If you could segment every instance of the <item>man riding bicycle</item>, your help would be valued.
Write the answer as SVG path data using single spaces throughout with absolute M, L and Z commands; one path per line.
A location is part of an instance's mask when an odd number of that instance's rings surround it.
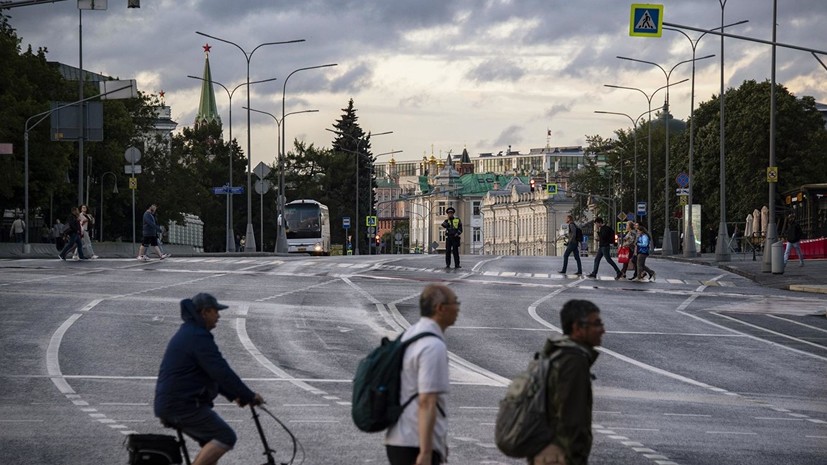
M 220 317 L 218 312 L 229 307 L 218 303 L 215 297 L 206 293 L 199 293 L 191 299 L 181 300 L 181 316 L 184 322 L 169 342 L 162 360 L 157 381 L 154 408 L 155 414 L 165 425 L 178 428 L 198 442 L 202 448 L 191 465 L 215 465 L 221 457 L 235 445 L 236 439 L 235 433 L 220 416 L 213 411 L 213 400 L 219 393 L 241 406 L 264 404 L 262 397 L 248 388 L 231 368 L 220 352 L 210 331 L 215 328 Z

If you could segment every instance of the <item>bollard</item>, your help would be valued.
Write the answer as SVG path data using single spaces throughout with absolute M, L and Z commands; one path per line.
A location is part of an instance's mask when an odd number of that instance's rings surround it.
M 785 266 L 784 261 L 784 241 L 779 241 L 772 244 L 771 249 L 771 268 L 773 274 L 783 274 Z

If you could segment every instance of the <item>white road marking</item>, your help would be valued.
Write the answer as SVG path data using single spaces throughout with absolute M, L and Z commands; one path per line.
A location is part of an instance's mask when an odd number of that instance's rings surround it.
M 750 327 L 795 341 L 801 343 L 822 349 L 827 350 L 827 346 L 822 345 L 791 336 L 756 325 L 739 320 L 730 316 L 715 312 L 709 312 L 712 314 Z M 802 351 L 795 350 L 798 352 L 812 356 L 812 357 L 821 359 L 827 361 L 827 357 L 824 357 Z M 784 348 L 785 346 L 778 344 Z
M 712 417 L 712 415 L 706 414 L 695 414 L 675 413 L 663 413 L 664 416 L 669 416 L 690 417 Z
M 757 433 L 753 432 L 748 432 L 728 431 L 706 431 L 706 434 L 717 434 L 724 435 L 728 434 L 735 435 L 757 435 Z
M 827 332 L 827 329 L 825 329 L 806 324 L 796 321 L 785 318 L 770 314 L 769 314 L 765 316 L 767 316 L 776 319 L 799 325 L 807 328 L 822 332 Z
M 803 421 L 806 419 L 802 418 L 796 418 L 776 417 L 754 417 L 754 419 L 759 420 L 781 421 Z

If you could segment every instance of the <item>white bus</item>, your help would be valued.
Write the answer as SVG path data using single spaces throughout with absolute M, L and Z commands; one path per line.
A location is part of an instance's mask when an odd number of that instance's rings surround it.
M 313 255 L 330 255 L 330 220 L 328 207 L 314 200 L 304 199 L 290 202 L 285 205 L 286 234 L 289 253 L 307 253 Z

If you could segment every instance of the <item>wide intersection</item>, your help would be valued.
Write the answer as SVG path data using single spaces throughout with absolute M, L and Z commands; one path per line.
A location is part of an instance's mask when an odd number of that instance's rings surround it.
M 502 456 L 493 444 L 493 425 L 498 403 L 510 378 L 522 370 L 549 334 L 559 330 L 558 308 L 569 299 L 591 299 L 601 308 L 607 331 L 601 355 L 593 368 L 595 379 L 594 446 L 591 464 L 819 464 L 827 453 L 827 390 L 823 387 L 827 365 L 827 322 L 823 297 L 762 287 L 743 277 L 713 267 L 651 259 L 658 278 L 654 283 L 615 281 L 611 269 L 603 262 L 598 280 L 558 274 L 560 257 L 463 257 L 463 269 L 445 269 L 442 256 L 415 255 L 310 258 L 305 256 L 227 257 L 183 257 L 145 263 L 124 259 L 104 259 L 83 263 L 42 259 L 0 260 L 0 290 L 4 303 L 0 342 L 5 361 L 0 377 L 4 397 L 0 407 L 0 463 L 125 463 L 127 454 L 121 444 L 129 431 L 166 433 L 151 413 L 155 377 L 166 342 L 180 323 L 178 301 L 204 290 L 229 303 L 214 333 L 222 352 L 245 381 L 264 396 L 271 411 L 287 424 L 304 447 L 307 464 L 385 463 L 382 437 L 358 432 L 349 418 L 350 382 L 358 362 L 384 335 L 394 335 L 418 319 L 417 296 L 426 282 L 445 282 L 454 288 L 462 303 L 459 320 L 447 333 L 451 362 L 452 391 L 449 396 L 450 462 L 460 464 L 524 463 Z M 220 398 L 217 408 L 238 432 L 240 441 L 226 463 L 261 462 L 261 447 L 249 413 Z M 289 461 L 292 446 L 286 433 L 264 420 L 279 461 Z M 582 259 L 585 274 L 591 271 L 590 257 Z

